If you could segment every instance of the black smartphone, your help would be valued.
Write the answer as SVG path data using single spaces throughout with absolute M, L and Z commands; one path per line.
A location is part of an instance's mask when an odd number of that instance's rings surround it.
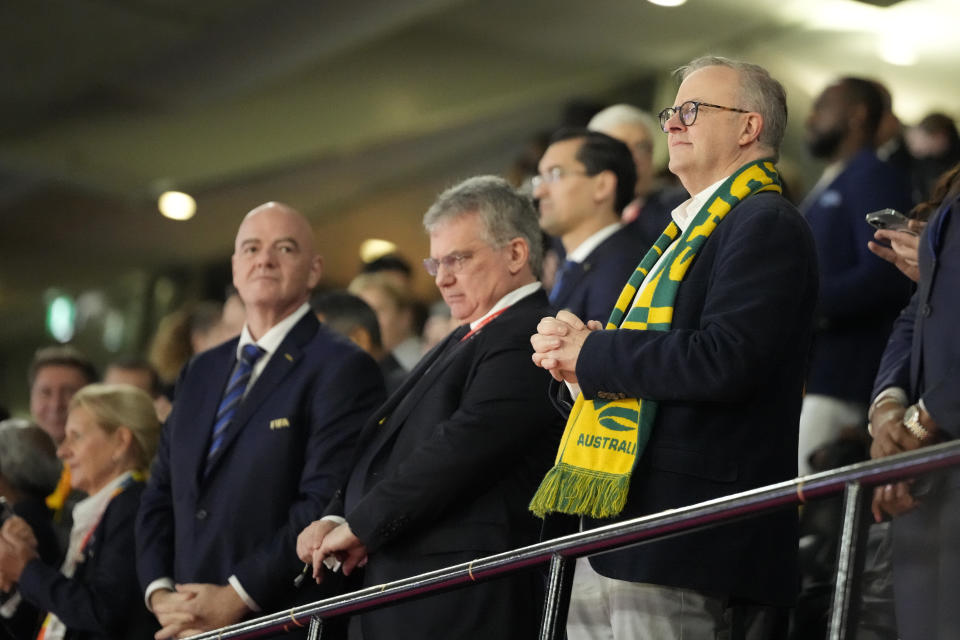
M 895 209 L 887 208 L 866 214 L 866 222 L 874 227 L 878 229 L 886 229 L 910 233 L 916 236 L 916 233 L 909 228 L 909 218 Z

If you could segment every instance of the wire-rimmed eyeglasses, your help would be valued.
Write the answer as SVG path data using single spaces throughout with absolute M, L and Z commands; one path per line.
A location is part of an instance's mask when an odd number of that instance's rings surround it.
M 423 264 L 428 274 L 434 277 L 438 274 L 440 267 L 443 266 L 448 273 L 458 273 L 462 268 L 464 263 L 473 257 L 474 251 L 468 251 L 466 252 L 455 252 L 442 257 L 438 259 L 430 257 L 423 260 Z
M 751 113 L 746 110 L 703 102 L 690 100 L 685 102 L 680 105 L 666 108 L 658 113 L 661 128 L 664 132 L 668 132 L 667 122 L 677 113 L 684 126 L 690 126 L 694 124 L 697 118 L 698 112 L 700 107 L 709 107 L 724 110 L 742 113 Z
M 531 186 L 533 191 L 537 191 L 541 185 L 548 184 L 552 184 L 557 182 L 564 177 L 570 175 L 589 175 L 586 171 L 578 170 L 568 170 L 559 166 L 553 166 L 544 174 L 540 174 L 536 175 L 531 178 Z

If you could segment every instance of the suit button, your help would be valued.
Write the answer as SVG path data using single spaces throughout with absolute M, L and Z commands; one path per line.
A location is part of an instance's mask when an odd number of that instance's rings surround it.
M 932 307 L 928 304 L 924 304 L 921 308 L 921 313 L 922 317 L 926 317 L 925 318 L 930 316 L 932 312 Z
M 195 516 L 197 520 L 204 520 L 207 518 L 208 512 L 204 509 L 200 508 L 196 513 Z

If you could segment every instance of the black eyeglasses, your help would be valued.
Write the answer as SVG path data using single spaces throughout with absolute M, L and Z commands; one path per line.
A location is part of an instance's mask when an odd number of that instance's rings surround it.
M 668 132 L 667 122 L 677 113 L 684 126 L 690 126 L 695 123 L 698 113 L 700 107 L 709 107 L 724 110 L 742 113 L 750 113 L 750 111 L 708 103 L 700 101 L 686 101 L 680 105 L 666 108 L 658 114 L 661 127 L 664 132 Z

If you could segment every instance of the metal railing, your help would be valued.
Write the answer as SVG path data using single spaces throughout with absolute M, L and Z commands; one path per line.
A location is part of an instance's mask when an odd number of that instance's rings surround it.
M 245 639 L 286 632 L 308 626 L 314 639 L 318 636 L 323 619 L 366 610 L 500 576 L 549 562 L 549 580 L 539 639 L 560 640 L 563 636 L 574 561 L 579 557 L 707 527 L 818 499 L 844 494 L 843 523 L 840 538 L 835 585 L 828 636 L 832 640 L 852 638 L 857 619 L 857 608 L 850 605 L 858 599 L 858 576 L 866 527 L 862 526 L 864 504 L 871 494 L 865 488 L 960 464 L 960 440 L 929 447 L 879 460 L 869 461 L 688 506 L 573 534 L 446 568 L 379 585 L 264 616 L 194 636 L 190 640 Z

